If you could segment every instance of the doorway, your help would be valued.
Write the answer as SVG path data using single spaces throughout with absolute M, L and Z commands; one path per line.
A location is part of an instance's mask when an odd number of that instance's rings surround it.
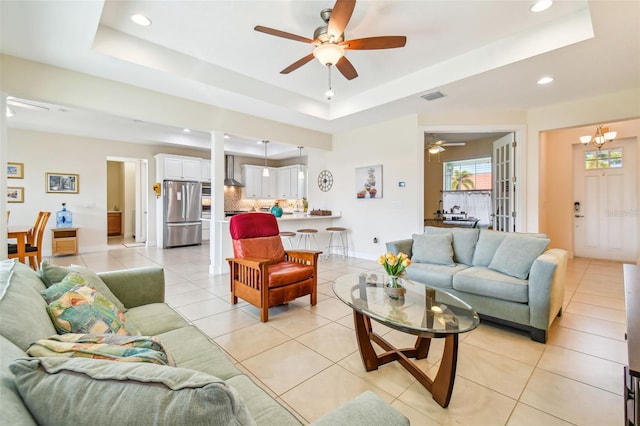
M 638 179 L 636 167 L 637 144 L 635 139 L 629 138 L 609 143 L 600 150 L 593 146 L 573 145 L 574 192 L 574 251 L 576 256 L 629 262 L 635 262 L 638 256 L 638 222 L 637 218 L 638 204 Z
M 148 230 L 147 210 L 148 204 L 148 195 L 144 188 L 148 188 L 147 168 L 147 159 L 112 157 L 107 157 L 107 217 L 108 241 L 110 246 L 118 246 L 133 247 L 146 245 Z

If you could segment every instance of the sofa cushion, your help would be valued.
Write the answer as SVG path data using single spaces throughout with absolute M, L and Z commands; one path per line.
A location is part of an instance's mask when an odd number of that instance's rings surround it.
M 81 273 L 86 278 L 89 286 L 96 289 L 101 294 L 107 298 L 123 312 L 127 310 L 120 300 L 113 294 L 109 288 L 96 273 L 85 267 L 73 264 L 67 267 L 51 264 L 43 260 L 41 268 L 41 277 L 46 286 L 49 287 L 54 284 L 61 282 L 68 273 L 73 271 Z
M 279 235 L 271 236 L 232 240 L 232 243 L 235 257 L 240 258 L 248 258 L 267 259 L 276 262 L 281 262 L 285 260 L 285 253 L 282 241 Z
M 413 243 L 411 260 L 415 263 L 425 263 L 455 266 L 453 259 L 453 251 L 452 244 L 453 238 L 451 233 L 437 234 L 432 235 L 422 234 L 412 234 Z
M 15 376 L 16 385 L 30 412 L 39 424 L 87 424 L 89 418 L 98 423 L 107 419 L 110 424 L 201 425 L 209 424 L 230 425 L 251 425 L 255 424 L 238 392 L 219 378 L 193 370 L 145 363 L 120 363 L 102 360 L 82 358 L 50 358 L 28 359 L 21 358 L 12 363 L 9 367 Z
M 312 278 L 315 271 L 314 266 L 288 261 L 285 261 L 269 265 L 269 288 L 273 288 L 280 287 L 306 280 Z
M 410 280 L 414 280 L 434 287 L 446 289 L 452 289 L 453 280 L 453 275 L 470 267 L 462 264 L 458 264 L 453 267 L 449 266 L 423 263 L 412 263 L 412 265 L 406 269 L 406 277 Z
M 36 424 L 24 403 L 15 384 L 14 376 L 9 369 L 9 365 L 17 358 L 26 356 L 22 350 L 4 337 L 0 335 L 0 392 L 2 403 L 2 410 L 0 416 L 0 423 L 6 425 L 35 426 Z
M 189 326 L 163 333 L 157 336 L 163 343 L 168 352 L 172 355 L 178 367 L 195 369 L 204 373 L 210 374 L 225 380 L 241 374 L 240 370 L 237 368 L 227 355 L 219 346 L 211 341 L 201 330 L 194 326 Z M 188 345 L 184 344 L 188 341 Z
M 46 311 L 47 304 L 39 293 L 46 288 L 37 273 L 28 266 L 21 263 L 16 263 L 3 296 L 0 300 L 0 333 L 24 351 L 35 341 L 57 333 Z
M 471 267 L 457 274 L 453 278 L 453 288 L 459 291 L 504 300 L 521 303 L 528 303 L 528 281 L 519 279 L 484 267 Z
M 301 423 L 288 411 L 273 398 L 253 382 L 250 378 L 245 375 L 237 375 L 225 381 L 240 393 L 252 417 L 257 424 L 266 425 L 289 426 L 299 426 Z
M 478 241 L 480 229 L 450 228 L 444 228 L 440 227 L 426 226 L 425 228 L 425 233 L 433 235 L 436 234 L 444 234 L 451 233 L 452 237 L 452 244 L 454 253 L 453 260 L 457 263 L 462 263 L 466 265 L 472 265 L 476 244 Z
M 187 321 L 168 305 L 164 303 L 153 303 L 132 308 L 131 307 L 124 316 L 135 325 L 142 335 L 158 335 L 162 333 L 184 327 L 188 325 Z
M 539 238 L 547 238 L 547 234 L 533 233 L 510 233 L 484 229 L 480 229 L 478 241 L 473 256 L 472 266 L 483 266 L 488 267 L 492 260 L 498 248 L 507 235 L 518 235 Z
M 110 333 L 132 335 L 139 335 L 140 333 L 118 308 L 96 290 L 86 285 L 78 284 L 65 293 L 58 299 L 49 303 L 46 309 L 58 333 Z
M 522 235 L 514 234 L 510 234 L 502 241 L 488 267 L 491 269 L 522 279 L 527 279 L 532 265 L 536 258 L 543 253 L 550 241 L 548 238 L 538 238 Z

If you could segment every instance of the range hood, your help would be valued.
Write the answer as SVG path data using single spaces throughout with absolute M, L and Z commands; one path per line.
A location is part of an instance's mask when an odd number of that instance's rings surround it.
M 234 179 L 234 157 L 231 155 L 225 155 L 225 167 L 226 173 L 224 183 L 225 186 L 232 186 L 243 187 L 244 185 L 240 182 Z

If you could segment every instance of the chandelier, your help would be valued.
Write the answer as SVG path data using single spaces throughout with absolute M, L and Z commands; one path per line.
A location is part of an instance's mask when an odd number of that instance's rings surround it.
M 579 138 L 581 143 L 586 146 L 586 145 L 591 144 L 595 145 L 600 150 L 604 144 L 613 141 L 617 135 L 617 131 L 611 131 L 608 127 L 604 127 L 601 125 L 599 125 L 596 130 L 594 137 L 588 135 L 586 136 L 582 136 Z

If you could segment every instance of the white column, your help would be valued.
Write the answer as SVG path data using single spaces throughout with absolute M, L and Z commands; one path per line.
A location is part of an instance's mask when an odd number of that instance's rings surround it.
M 219 221 L 224 219 L 224 179 L 225 175 L 224 164 L 224 132 L 220 131 L 211 131 L 211 181 L 212 199 L 210 233 L 210 259 L 209 274 L 220 274 L 226 271 L 224 260 L 221 255 L 222 239 L 220 228 L 218 225 Z
M 0 194 L 6 194 L 7 186 L 6 172 L 8 153 L 7 117 L 6 113 L 7 109 L 7 94 L 4 92 L 0 92 L 0 164 L 2 168 L 3 177 L 0 181 Z M 0 201 L 1 210 L 2 214 L 0 218 L 0 259 L 7 259 L 7 224 L 6 215 L 7 205 L 6 196 L 3 196 Z

